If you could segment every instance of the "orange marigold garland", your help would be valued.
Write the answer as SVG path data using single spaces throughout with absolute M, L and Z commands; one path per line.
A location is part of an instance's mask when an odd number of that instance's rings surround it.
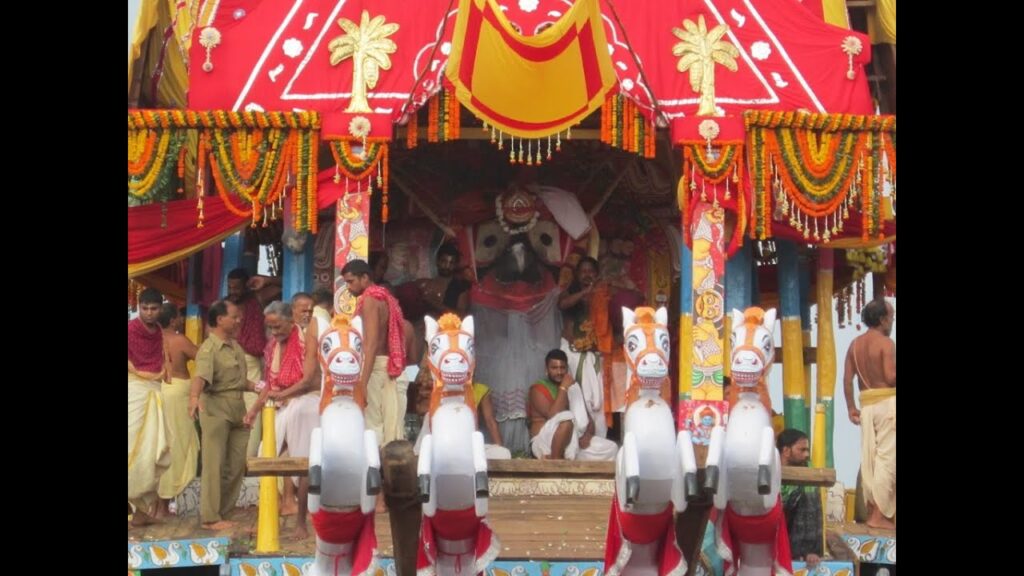
M 852 207 L 861 210 L 862 240 L 882 236 L 881 194 L 886 179 L 894 185 L 896 165 L 895 147 L 892 143 L 896 127 L 895 116 L 860 116 L 841 114 L 813 114 L 790 112 L 751 111 L 745 114 L 745 122 L 750 143 L 750 165 L 755 205 L 755 223 L 750 234 L 762 239 L 771 236 L 771 222 L 788 216 L 790 225 L 803 232 L 804 238 L 827 243 L 842 231 Z
M 382 222 L 386 223 L 389 218 L 389 153 L 388 138 L 378 137 L 366 138 L 366 146 L 359 155 L 353 151 L 351 142 L 339 140 L 328 142 L 336 163 L 336 172 L 335 181 L 340 182 L 342 173 L 346 179 L 358 181 L 369 178 L 370 190 L 372 194 L 372 183 L 375 177 L 382 194 L 382 209 L 381 216 Z
M 617 94 L 610 94 L 606 98 L 601 110 L 601 141 L 612 146 L 650 158 L 654 158 L 654 135 L 656 131 L 654 126 L 650 124 L 642 113 L 639 106 L 627 97 Z
M 683 217 L 683 234 L 687 243 L 691 243 L 690 230 L 693 209 L 697 205 L 692 196 L 699 196 L 701 201 L 719 205 L 719 185 L 723 185 L 721 201 L 730 202 L 735 198 L 735 211 L 737 215 L 737 225 L 727 252 L 731 254 L 742 245 L 748 219 L 746 196 L 744 189 L 744 143 L 739 141 L 731 142 L 713 142 L 718 151 L 717 158 L 712 156 L 705 141 L 685 141 L 678 144 L 682 147 L 683 157 L 682 176 L 677 189 L 677 201 Z M 707 184 L 712 184 L 710 200 L 707 194 Z M 697 182 L 699 175 L 701 184 L 699 194 Z
M 439 102 L 440 98 L 440 93 L 429 100 L 428 105 L 428 142 L 434 143 L 439 141 L 439 126 L 440 106 Z
M 239 146 L 237 141 L 245 137 L 244 133 L 236 131 L 213 130 L 211 134 L 211 169 L 218 192 L 230 211 L 241 217 L 251 216 L 253 228 L 263 216 L 264 209 L 275 202 L 284 191 L 285 177 L 292 165 L 291 161 L 296 139 L 290 132 L 282 130 L 270 130 L 266 138 L 261 140 L 252 158 L 243 157 L 236 153 L 248 154 L 244 146 Z M 232 195 L 249 204 L 249 209 L 236 206 Z M 250 160 L 254 160 L 254 164 L 250 166 Z
M 174 175 L 180 173 L 179 165 L 182 158 L 181 152 L 187 136 L 186 131 L 157 127 L 142 127 L 134 128 L 130 126 L 128 132 L 128 206 L 134 206 L 169 200 L 175 188 L 172 182 Z
M 409 113 L 409 119 L 406 128 L 406 147 L 409 149 L 415 148 L 418 144 L 418 110 L 415 110 Z
M 253 219 L 253 225 L 261 218 L 276 215 L 289 188 L 293 188 L 299 208 L 296 212 L 296 229 L 315 231 L 317 155 L 316 148 L 319 138 L 320 118 L 317 112 L 260 112 L 153 110 L 136 110 L 128 112 L 130 182 L 133 170 L 153 163 L 146 155 L 156 159 L 161 151 L 159 131 L 172 134 L 164 152 L 165 156 L 178 159 L 178 178 L 183 178 L 184 152 L 171 146 L 178 137 L 183 142 L 188 129 L 200 129 L 197 159 L 197 194 L 198 228 L 203 226 L 203 198 L 205 194 L 205 167 L 208 159 L 217 191 L 233 213 Z M 150 135 L 135 136 L 134 145 L 131 133 L 145 130 L 155 131 L 158 135 L 154 143 L 147 145 Z M 237 204 L 237 200 L 249 204 L 248 208 Z M 167 167 L 173 165 L 165 162 L 164 171 L 170 172 Z

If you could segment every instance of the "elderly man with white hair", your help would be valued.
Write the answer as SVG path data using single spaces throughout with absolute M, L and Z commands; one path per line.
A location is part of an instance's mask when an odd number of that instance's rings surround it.
M 268 399 L 273 401 L 277 409 L 275 421 L 276 443 L 276 454 L 280 456 L 286 448 L 291 457 L 308 457 L 312 430 L 319 426 L 320 372 L 317 356 L 317 331 L 309 330 L 305 335 L 294 322 L 291 304 L 275 300 L 264 309 L 265 324 L 271 336 L 264 352 L 264 366 L 265 386 L 258 401 L 245 416 L 247 424 L 255 419 Z M 297 511 L 296 539 L 306 538 L 307 497 L 309 486 L 308 477 L 302 477 L 286 482 L 281 510 L 282 516 Z M 298 483 L 298 502 L 295 501 L 292 483 Z

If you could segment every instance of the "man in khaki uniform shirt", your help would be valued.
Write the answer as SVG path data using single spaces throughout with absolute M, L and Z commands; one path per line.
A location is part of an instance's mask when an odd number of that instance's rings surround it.
M 209 335 L 198 350 L 189 403 L 189 413 L 194 419 L 198 413 L 202 432 L 201 521 L 204 528 L 215 530 L 230 528 L 234 523 L 225 519 L 233 508 L 241 489 L 246 463 L 246 447 L 250 431 L 243 423 L 246 411 L 242 393 L 253 386 L 247 383 L 245 353 L 235 338 L 239 327 L 239 308 L 229 301 L 221 300 L 211 306 L 208 313 Z

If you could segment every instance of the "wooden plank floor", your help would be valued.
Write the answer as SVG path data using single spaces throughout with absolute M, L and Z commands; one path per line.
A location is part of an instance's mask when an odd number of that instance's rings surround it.
M 491 487 L 489 522 L 501 541 L 502 549 L 499 558 L 524 559 L 531 558 L 593 560 L 603 559 L 605 532 L 609 514 L 614 467 L 612 462 L 580 462 L 512 460 L 488 462 Z M 128 529 L 129 540 L 181 540 L 215 537 L 229 537 L 232 541 L 230 553 L 235 556 L 252 555 L 257 524 L 257 508 L 236 509 L 230 519 L 237 523 L 233 529 L 219 533 L 201 529 L 197 516 L 172 517 L 155 526 Z M 306 459 L 249 459 L 249 475 L 284 475 L 306 472 Z M 289 537 L 295 525 L 295 516 L 281 519 L 281 553 L 275 555 L 312 556 L 314 549 L 313 530 L 309 524 L 310 537 L 297 542 Z M 835 470 L 783 467 L 783 480 L 797 484 L 830 486 L 835 480 Z M 377 514 L 376 525 L 379 552 L 385 556 L 393 556 L 390 522 L 387 514 Z M 849 531 L 856 533 L 865 528 L 858 527 Z
M 489 522 L 501 541 L 502 549 L 499 558 L 524 559 L 528 558 L 595 560 L 603 559 L 605 532 L 611 499 L 604 496 L 512 496 L 491 498 Z M 215 537 L 230 537 L 232 541 L 230 552 L 232 556 L 252 556 L 257 522 L 257 508 L 237 509 L 230 518 L 237 523 L 232 530 L 217 532 L 200 529 L 198 517 L 171 517 L 159 524 L 142 528 L 128 527 L 128 540 L 180 540 Z M 283 518 L 281 525 L 281 553 L 275 555 L 313 556 L 314 550 L 313 529 L 309 526 L 310 537 L 301 541 L 289 540 L 289 535 L 295 524 L 295 516 Z M 382 556 L 393 556 L 389 517 L 385 514 L 378 514 L 376 520 L 378 547 Z
M 882 538 L 896 538 L 896 530 L 892 530 L 868 527 L 866 524 L 852 523 L 846 523 L 835 526 L 841 533 L 853 535 L 861 535 L 872 536 Z

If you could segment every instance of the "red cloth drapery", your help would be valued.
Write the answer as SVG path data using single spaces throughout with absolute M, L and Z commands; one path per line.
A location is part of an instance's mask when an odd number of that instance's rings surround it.
M 204 197 L 204 227 L 197 228 L 198 215 L 196 198 L 128 208 L 128 260 L 130 277 L 159 267 L 178 259 L 183 258 L 236 231 L 249 221 L 245 218 L 239 217 L 229 211 L 219 197 Z

